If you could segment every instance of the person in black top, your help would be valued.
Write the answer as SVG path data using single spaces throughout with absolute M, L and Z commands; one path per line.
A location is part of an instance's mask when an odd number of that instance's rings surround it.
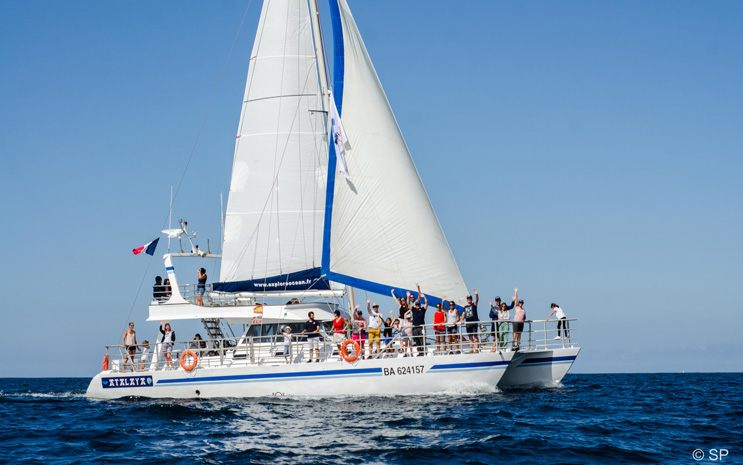
M 308 314 L 309 320 L 304 325 L 304 329 L 301 334 L 307 334 L 307 340 L 309 348 L 309 359 L 307 363 L 312 363 L 312 353 L 314 349 L 316 355 L 315 360 L 316 362 L 320 362 L 319 357 L 319 339 L 320 335 L 319 333 L 320 327 L 319 323 L 314 320 L 314 312 L 309 312 Z
M 473 302 L 472 296 L 467 296 L 467 304 L 463 308 L 463 318 L 466 323 L 466 331 L 468 336 L 470 347 L 470 353 L 475 352 L 479 347 L 478 326 L 477 322 L 479 321 L 477 310 L 477 305 L 479 301 L 479 296 L 477 290 L 474 288 L 475 301 Z
M 162 277 L 157 275 L 155 279 L 155 283 L 153 286 L 153 296 L 154 300 L 160 301 L 165 300 L 166 295 L 165 291 L 165 287 L 162 283 Z
M 417 348 L 418 356 L 422 356 L 425 355 L 425 349 L 423 331 L 423 325 L 425 325 L 425 314 L 428 307 L 428 303 L 427 299 L 420 289 L 420 285 L 416 284 L 418 291 L 418 298 L 412 308 L 413 340 L 414 344 Z M 423 307 L 421 304 L 421 299 L 426 303 Z

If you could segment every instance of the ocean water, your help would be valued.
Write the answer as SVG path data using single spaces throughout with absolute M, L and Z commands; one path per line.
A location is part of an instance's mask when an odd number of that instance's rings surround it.
M 488 393 L 467 387 L 443 394 L 414 396 L 301 398 L 281 397 L 254 399 L 184 400 L 153 400 L 140 398 L 111 401 L 87 400 L 84 395 L 89 379 L 0 379 L 0 463 L 47 464 L 96 463 L 199 464 L 244 463 L 297 464 L 402 463 L 419 464 L 536 464 L 743 463 L 743 373 L 711 374 L 626 374 L 568 375 L 559 388 Z

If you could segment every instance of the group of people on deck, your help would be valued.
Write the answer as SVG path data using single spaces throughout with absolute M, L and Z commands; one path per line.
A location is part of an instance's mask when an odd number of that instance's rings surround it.
M 400 334 L 400 350 L 406 357 L 415 355 L 422 356 L 426 354 L 424 335 L 425 317 L 429 304 L 427 297 L 421 291 L 420 286 L 416 284 L 418 295 L 408 292 L 406 297 L 397 297 L 393 289 L 391 294 L 398 306 L 397 318 L 392 310 L 389 317 L 385 319 L 379 308 L 378 304 L 366 299 L 368 319 L 357 304 L 351 314 L 351 321 L 346 321 L 337 310 L 332 323 L 333 341 L 340 351 L 347 332 L 351 331 L 351 338 L 359 343 L 362 355 L 368 353 L 367 358 L 390 356 L 393 352 L 391 345 L 393 330 Z M 460 314 L 454 301 L 448 301 L 443 297 L 442 302 L 436 304 L 436 311 L 433 316 L 433 324 L 437 353 L 461 353 L 465 341 L 469 346 L 468 354 L 480 351 L 480 318 L 478 313 L 479 295 L 477 289 L 473 289 L 473 295 L 468 296 Z M 491 352 L 507 349 L 509 342 L 509 332 L 513 332 L 512 346 L 514 350 L 519 350 L 526 316 L 523 299 L 518 299 L 518 288 L 515 288 L 511 304 L 507 304 L 497 297 L 490 304 L 491 332 L 494 336 Z M 567 338 L 566 316 L 560 307 L 553 303 L 551 307 L 553 310 L 547 319 L 556 314 L 558 319 L 558 340 L 561 336 L 561 328 Z M 512 319 L 510 310 L 515 310 Z M 460 337 L 460 325 L 463 330 Z

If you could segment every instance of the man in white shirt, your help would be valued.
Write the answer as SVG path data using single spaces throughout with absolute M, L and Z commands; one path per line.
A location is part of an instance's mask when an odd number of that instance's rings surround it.
M 381 328 L 383 319 L 381 314 L 379 311 L 379 305 L 376 303 L 370 306 L 370 300 L 366 299 L 369 316 L 368 330 L 369 354 L 369 359 L 374 352 L 374 347 L 375 341 L 377 346 L 377 355 L 381 350 Z

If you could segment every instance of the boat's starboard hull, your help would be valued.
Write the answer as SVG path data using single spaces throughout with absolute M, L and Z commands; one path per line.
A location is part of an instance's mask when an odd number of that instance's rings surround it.
M 498 383 L 498 388 L 503 389 L 538 387 L 549 387 L 558 386 L 571 367 L 581 348 L 562 348 L 557 349 L 517 352 L 508 368 Z
M 127 373 L 106 371 L 98 374 L 92 380 L 87 391 L 87 397 L 109 399 L 133 396 L 157 398 L 179 398 L 256 397 L 276 395 L 323 396 L 344 395 L 389 395 L 440 392 L 461 387 L 495 389 L 513 357 L 513 352 L 394 358 L 358 361 L 354 363 L 339 361 L 313 363 L 207 368 L 198 367 L 189 373 L 181 369 L 166 371 L 154 371 Z

